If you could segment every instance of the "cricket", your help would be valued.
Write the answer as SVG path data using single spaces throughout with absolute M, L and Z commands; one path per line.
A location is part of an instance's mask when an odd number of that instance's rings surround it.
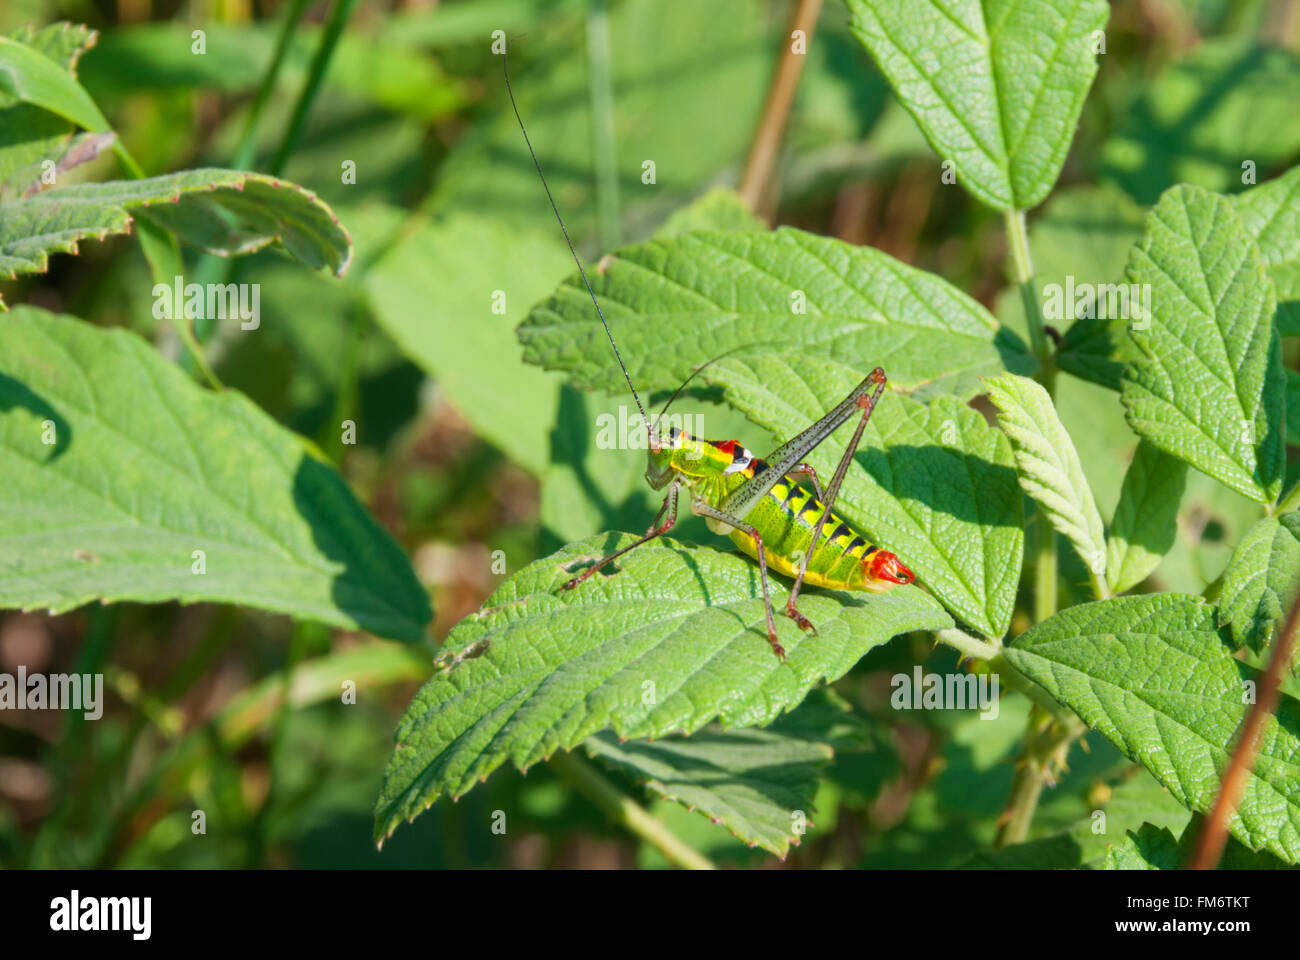
M 770 595 L 769 568 L 794 580 L 784 613 L 802 629 L 816 635 L 816 628 L 796 605 L 803 584 L 833 589 L 878 593 L 914 582 L 914 575 L 895 554 L 879 548 L 831 510 L 887 379 L 883 368 L 877 367 L 840 402 L 818 420 L 765 457 L 756 457 L 736 439 L 716 440 L 697 437 L 674 427 L 663 437 L 657 427 L 677 393 L 653 422 L 648 416 L 555 201 L 530 140 L 511 87 L 507 59 L 503 53 L 503 70 L 509 99 L 531 157 L 565 239 L 647 431 L 648 443 L 646 479 L 652 489 L 665 492 L 663 504 L 647 531 L 634 542 L 605 556 L 561 587 L 574 590 L 613 561 L 640 546 L 666 534 L 676 523 L 680 494 L 686 492 L 691 513 L 703 517 L 710 531 L 727 537 L 758 563 L 768 639 L 775 656 L 784 661 L 786 653 L 778 638 Z M 837 429 L 857 415 L 856 429 L 824 492 L 815 469 L 803 459 Z

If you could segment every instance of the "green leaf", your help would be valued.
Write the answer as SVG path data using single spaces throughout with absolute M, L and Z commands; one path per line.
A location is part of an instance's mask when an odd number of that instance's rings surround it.
M 328 206 L 300 186 L 258 174 L 229 170 L 201 169 L 141 180 L 72 185 L 0 204 L 0 274 L 45 272 L 51 253 L 76 252 L 82 238 L 128 232 L 136 214 L 208 252 L 224 256 L 244 255 L 277 242 L 304 264 L 342 274 L 352 259 L 350 238 Z
M 1000 210 L 1027 209 L 1039 204 L 1056 182 L 1097 67 L 1095 44 L 1107 21 L 1108 5 L 1100 0 L 1076 0 L 1068 5 L 1050 0 L 925 0 L 902 5 L 888 0 L 848 0 L 854 29 L 942 160 L 950 161 L 964 186 L 981 201 Z
M 1116 598 L 1069 608 L 1030 629 L 1002 652 L 1007 660 L 1113 742 L 1127 757 L 1143 765 L 1188 809 L 1205 813 L 1212 807 L 1247 709 L 1244 682 L 1257 680 L 1257 672 L 1232 657 L 1226 632 L 1216 625 L 1216 609 L 1192 596 L 1160 594 Z M 1275 714 L 1267 719 L 1259 740 L 1259 753 L 1230 826 L 1233 835 L 1252 849 L 1266 848 L 1293 863 L 1300 860 L 1300 703 L 1283 693 Z
M 1250 37 L 1206 38 L 1181 58 L 1164 66 L 1153 78 L 1133 74 L 1132 101 L 1116 103 L 1117 116 L 1125 121 L 1104 145 L 1101 154 L 1101 177 L 1126 189 L 1139 203 L 1152 204 L 1166 188 L 1183 182 L 1222 192 L 1240 189 L 1246 169 L 1265 171 L 1292 160 L 1300 150 L 1300 126 L 1295 123 L 1295 104 L 1300 98 L 1300 56 L 1280 45 L 1261 46 Z
M 1125 371 L 1121 393 L 1131 428 L 1153 444 L 1252 499 L 1270 503 L 1280 492 L 1284 462 L 1283 428 L 1285 383 L 1279 340 L 1272 321 L 1276 299 L 1258 250 L 1228 200 L 1196 187 L 1182 186 L 1169 190 L 1147 218 L 1145 237 L 1131 252 L 1128 273 L 1131 282 L 1151 285 L 1152 315 L 1146 324 L 1134 323 L 1129 333 L 1144 355 Z
M 0 94 L 42 108 L 92 132 L 110 132 L 110 126 L 97 106 L 64 64 L 45 54 L 57 52 L 53 47 L 42 49 L 8 37 L 0 37 Z
M 786 228 L 770 232 L 694 232 L 623 248 L 589 276 L 635 382 L 641 390 L 675 389 L 700 363 L 736 348 L 770 347 L 856 365 L 884 366 L 895 388 L 913 389 L 929 383 L 932 389 L 973 390 L 976 376 L 1005 369 L 1032 369 L 1034 363 L 1017 337 L 1004 330 L 982 306 L 937 276 L 913 268 L 875 250 Z M 518 330 L 527 361 L 572 373 L 579 386 L 622 392 L 624 381 L 582 282 L 575 274 L 545 303 L 536 307 Z
M 1172 548 L 1177 532 L 1177 515 L 1186 482 L 1186 465 L 1144 440 L 1139 443 L 1125 476 L 1107 544 L 1107 575 L 1111 592 L 1118 593 L 1127 591 L 1145 579 L 1159 565 L 1161 558 Z
M 814 798 L 826 763 L 834 757 L 883 753 L 881 731 L 872 727 L 829 687 L 814 689 L 804 702 L 766 728 L 724 731 L 712 726 L 687 738 L 673 736 L 657 741 L 622 741 L 610 731 L 600 732 L 583 743 L 589 755 L 624 770 L 659 796 L 704 814 L 750 846 L 758 846 L 784 859 L 790 845 L 799 845 L 805 826 L 813 826 Z
M 707 729 L 686 737 L 670 737 L 662 740 L 621 742 L 611 730 L 598 733 L 584 742 L 588 754 L 611 766 L 623 769 L 657 795 L 696 810 L 727 829 L 740 840 L 784 858 L 791 844 L 798 845 L 802 834 L 795 831 L 800 813 L 804 824 L 811 820 L 820 770 L 832 758 L 833 750 L 824 744 L 765 729 L 723 731 Z
M 1231 198 L 1245 228 L 1256 240 L 1264 263 L 1275 288 L 1278 303 L 1275 321 L 1281 336 L 1300 335 L 1300 167 L 1294 167 L 1284 175 Z
M 1185 868 L 1190 858 L 1192 844 L 1201 828 L 1195 820 L 1177 839 L 1168 827 L 1158 827 L 1149 823 L 1143 824 L 1138 831 L 1127 831 L 1124 841 L 1116 846 L 1107 846 L 1105 870 L 1176 870 Z M 1292 869 L 1271 854 L 1251 851 L 1230 837 L 1217 869 Z
M 1234 642 L 1259 652 L 1271 641 L 1300 589 L 1300 512 L 1293 511 L 1262 519 L 1254 525 L 1239 542 L 1224 575 L 1220 603 L 1220 623 L 1230 625 Z
M 1025 378 L 1007 374 L 986 380 L 991 400 L 1001 413 L 999 424 L 1010 439 L 1023 489 L 1043 506 L 1055 529 L 1068 538 L 1092 574 L 1099 579 L 1105 575 L 1107 555 L 1103 524 L 1073 442 L 1060 421 L 1050 396 L 1042 386 Z
M 75 127 L 71 122 L 39 106 L 24 102 L 16 95 L 0 93 L 0 199 L 41 188 L 45 160 L 57 164 L 56 171 L 62 171 L 92 158 L 113 139 L 111 134 L 84 134 L 74 137 Z M 95 42 L 96 34 L 85 27 L 56 22 L 38 30 L 27 27 L 16 32 L 11 39 L 44 55 L 74 78 L 78 58 Z
M 67 611 L 97 598 L 106 602 L 220 601 L 256 607 L 399 639 L 420 639 L 431 616 L 428 599 L 401 550 L 356 501 L 336 472 L 310 455 L 305 445 L 234 390 L 216 394 L 201 389 L 133 332 L 101 330 L 71 318 L 19 306 L 0 325 L 0 565 L 0 606 Z
M 573 262 L 558 232 L 512 228 L 483 217 L 461 214 L 436 222 L 419 218 L 365 275 L 364 286 L 379 322 L 410 358 L 431 374 L 479 435 L 504 451 L 517 463 L 541 477 L 549 461 L 549 434 L 556 421 L 561 378 L 523 363 L 513 331 L 529 306 L 545 295 L 572 267 Z
M 480 610 L 453 627 L 438 661 L 442 668 L 417 694 L 400 723 L 376 813 L 376 838 L 381 840 L 447 792 L 457 798 L 509 758 L 521 770 L 610 726 L 622 738 L 660 737 L 673 732 L 689 734 L 715 719 L 730 727 L 765 725 L 803 700 L 814 685 L 841 677 L 868 651 L 904 631 L 941 629 L 952 622 L 933 599 L 917 588 L 903 587 L 882 595 L 808 591 L 801 600 L 802 609 L 816 625 L 820 636 L 804 635 L 783 615 L 776 625 L 789 658 L 779 661 L 768 644 L 757 566 L 741 556 L 662 539 L 635 549 L 619 562 L 619 571 L 570 590 L 560 589 L 579 567 L 635 539 L 630 536 L 600 535 L 535 562 L 503 583 Z M 787 587 L 775 577 L 771 582 L 773 607 L 781 610 Z
M 1286 441 L 1288 445 L 1300 446 L 1300 373 L 1287 369 L 1286 374 Z
M 981 415 L 952 396 L 938 396 L 929 405 L 886 391 L 868 424 L 859 451 L 833 509 L 866 536 L 898 555 L 948 609 L 980 632 L 995 638 L 1006 634 L 1013 611 L 1023 552 L 1023 498 L 1017 486 L 1011 448 L 1003 434 L 989 426 Z M 799 356 L 766 356 L 749 360 L 730 357 L 709 368 L 705 378 L 724 387 L 726 400 L 785 441 L 824 414 L 860 382 L 864 373 L 841 364 Z M 808 456 L 825 484 L 832 475 L 856 423 L 855 418 Z
M 752 212 L 740 195 L 730 189 L 716 188 L 672 214 L 654 234 L 657 239 L 665 239 L 692 231 L 708 230 L 768 231 L 768 226 Z

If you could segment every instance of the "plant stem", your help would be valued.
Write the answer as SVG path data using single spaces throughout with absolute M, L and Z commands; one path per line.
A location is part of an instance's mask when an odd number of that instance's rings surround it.
M 938 640 L 952 647 L 968 658 L 979 660 L 990 660 L 998 656 L 999 648 L 995 645 L 981 640 L 955 628 L 940 630 L 936 635 Z
M 1063 723 L 1039 705 L 1035 704 L 1032 708 L 1018 768 L 1014 780 L 1006 814 L 995 843 L 998 848 L 1025 841 L 1044 786 L 1055 781 L 1054 769 L 1063 769 L 1069 746 L 1086 729 L 1082 723 L 1073 717 Z
M 760 210 L 771 182 L 782 137 L 792 105 L 806 55 L 794 52 L 793 33 L 797 30 L 803 31 L 805 44 L 811 43 L 821 6 L 821 0 L 799 0 L 794 10 L 785 36 L 781 55 L 768 94 L 760 124 L 756 132 L 740 183 L 739 192 L 751 210 L 762 215 Z M 773 195 L 768 202 L 775 209 L 775 199 Z
M 272 59 L 260 81 L 232 161 L 232 168 L 245 169 L 249 167 L 256 149 L 256 133 L 263 111 L 277 80 L 290 44 L 310 0 L 292 0 L 289 6 L 278 36 L 276 49 Z
M 1027 838 L 1043 787 L 1049 778 L 1049 765 L 1063 765 L 1069 744 L 1086 729 L 1076 719 L 1062 720 L 1057 709 L 1035 696 L 1024 745 L 1008 804 L 1006 817 L 997 839 L 998 846 L 1022 842 Z M 1024 210 L 1012 210 L 1005 213 L 1005 224 L 1014 282 L 1019 286 L 1024 307 L 1031 348 L 1040 364 L 1036 379 L 1055 402 L 1056 372 L 1034 279 L 1034 269 L 1028 239 Z M 1058 603 L 1058 561 L 1055 530 L 1045 509 L 1040 504 L 1035 515 L 1034 578 L 1034 623 L 1040 623 L 1056 614 Z M 1108 593 L 1105 583 L 1093 575 L 1093 587 L 1099 598 Z M 1006 676 L 1019 676 L 1008 670 Z
M 1235 814 L 1254 764 L 1265 722 L 1273 713 L 1278 702 L 1283 676 L 1292 660 L 1297 628 L 1300 624 L 1300 595 L 1293 602 L 1281 634 L 1276 637 L 1269 663 L 1258 684 L 1256 700 L 1245 720 L 1230 762 L 1223 776 L 1218 796 L 1199 836 L 1188 865 L 1189 869 L 1202 870 L 1214 869 L 1221 857 L 1228 837 L 1230 821 Z
M 686 869 L 707 870 L 715 869 L 714 864 L 671 832 L 656 818 L 621 791 L 590 764 L 574 752 L 556 753 L 550 761 L 553 768 L 595 804 L 613 822 L 627 829 L 657 849 L 669 862 Z
M 280 145 L 266 171 L 273 176 L 279 176 L 296 146 L 305 125 L 306 117 L 317 94 L 337 43 L 358 0 L 336 0 L 312 61 L 308 78 L 296 104 L 290 124 Z
M 1293 510 L 1300 506 L 1300 481 L 1288 491 L 1269 512 L 1273 516 Z
M 603 0 L 593 0 L 588 10 L 587 29 L 589 71 L 589 95 L 592 117 L 592 149 L 595 171 L 597 217 L 600 249 L 605 252 L 621 245 L 621 226 L 614 130 L 615 122 L 613 102 L 608 15 Z

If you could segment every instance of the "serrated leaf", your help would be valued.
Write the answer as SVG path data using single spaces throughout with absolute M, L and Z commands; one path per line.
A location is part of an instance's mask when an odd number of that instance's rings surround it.
M 628 553 L 613 576 L 596 577 L 574 590 L 560 589 L 578 568 L 635 538 L 603 534 L 572 545 L 523 569 L 500 586 L 480 611 L 454 626 L 438 659 L 443 668 L 418 692 L 400 723 L 376 812 L 376 839 L 381 839 L 446 793 L 457 798 L 508 759 L 523 770 L 607 727 L 626 739 L 691 733 L 715 719 L 729 727 L 762 726 L 798 704 L 816 684 L 841 677 L 869 650 L 904 631 L 940 629 L 952 620 L 920 589 L 905 587 L 880 595 L 809 591 L 801 599 L 801 609 L 817 626 L 819 636 L 804 635 L 784 616 L 776 624 L 789 658 L 778 661 L 768 644 L 757 566 L 742 556 L 662 538 Z M 774 577 L 771 584 L 773 608 L 782 609 L 787 586 Z
M 856 458 L 833 509 L 875 542 L 897 554 L 947 608 L 980 632 L 995 638 L 1005 635 L 1012 615 L 1023 553 L 1023 513 L 1010 444 L 978 413 L 952 396 L 938 396 L 929 405 L 886 391 L 867 426 Z M 727 401 L 785 441 L 824 414 L 858 384 L 866 373 L 841 364 L 794 355 L 721 360 L 702 375 L 725 388 Z M 827 484 L 857 423 L 855 418 L 807 457 Z
M 141 180 L 74 185 L 0 203 L 0 274 L 13 275 L 46 271 L 51 253 L 76 252 L 80 239 L 127 232 L 137 214 L 205 251 L 224 256 L 244 255 L 277 242 L 307 266 L 343 273 L 351 260 L 351 240 L 328 206 L 306 190 L 288 182 L 257 174 L 231 170 L 201 169 Z
M 1087 94 L 1097 70 L 1096 37 L 1106 23 L 1109 6 L 1100 0 L 1074 0 L 1068 4 L 1044 0 L 921 0 L 903 5 L 887 0 L 848 0 L 854 32 L 870 51 L 879 66 L 940 157 L 951 162 L 962 184 L 981 201 L 1000 210 L 1033 208 L 1046 196 L 1059 175 Z
M 621 741 L 611 731 L 603 731 L 583 742 L 588 754 L 626 771 L 659 796 L 702 813 L 751 846 L 758 846 L 784 859 L 791 844 L 798 845 L 806 827 L 812 825 L 813 800 L 826 763 L 834 757 L 881 753 L 881 735 L 828 686 L 814 689 L 803 703 L 764 729 L 721 730 L 712 726 L 689 737 L 671 737 L 656 741 Z
M 1293 511 L 1262 519 L 1250 528 L 1238 544 L 1224 573 L 1220 604 L 1220 622 L 1229 625 L 1236 645 L 1245 645 L 1259 653 L 1270 641 L 1300 589 L 1300 512 Z
M 1105 577 L 1107 555 L 1103 524 L 1073 442 L 1062 424 L 1050 397 L 1042 386 L 1025 378 L 1007 374 L 986 380 L 991 400 L 1001 411 L 999 424 L 1010 439 L 1022 488 L 1044 508 L 1055 529 L 1069 539 L 1088 569 L 1098 578 Z
M 939 380 L 950 392 L 972 387 L 979 374 L 1034 366 L 1021 341 L 1000 326 L 982 306 L 937 276 L 912 268 L 878 251 L 784 227 L 773 232 L 695 232 L 622 248 L 600 269 L 587 272 L 634 381 L 642 391 L 673 390 L 702 362 L 736 348 L 767 348 L 850 363 L 884 366 L 896 388 L 913 389 Z M 536 307 L 518 330 L 527 361 L 569 372 L 580 386 L 623 392 L 626 386 L 582 281 L 574 274 L 548 301 Z
M 416 220 L 365 274 L 364 287 L 380 323 L 409 357 L 431 374 L 478 433 L 535 475 L 541 477 L 549 461 L 550 432 L 556 422 L 562 379 L 522 362 L 513 331 L 529 306 L 547 293 L 574 265 L 558 231 L 542 233 L 506 226 L 482 217 L 462 213 L 441 221 Z
M 736 838 L 784 858 L 791 844 L 799 844 L 800 834 L 795 831 L 796 818 L 801 812 L 804 823 L 811 821 L 819 771 L 834 755 L 829 746 L 766 729 L 718 730 L 707 729 L 686 737 L 670 737 L 662 740 L 621 742 L 611 730 L 598 733 L 584 742 L 587 754 L 610 766 L 621 768 L 657 795 L 697 811 L 729 830 Z
M 1216 609 L 1197 598 L 1172 593 L 1114 598 L 1069 608 L 1030 629 L 1002 651 L 1008 661 L 1113 742 L 1127 757 L 1143 765 L 1183 804 L 1195 812 L 1208 812 L 1217 797 L 1221 779 L 1248 708 L 1244 682 L 1257 679 L 1259 673 L 1232 657 L 1227 633 L 1216 625 Z M 1233 835 L 1252 849 L 1266 848 L 1293 863 L 1300 860 L 1300 703 L 1283 693 L 1275 714 L 1265 721 L 1257 758 L 1230 826 Z
M 1105 870 L 1175 870 L 1185 868 L 1190 856 L 1193 842 L 1201 827 L 1194 821 L 1178 839 L 1169 828 L 1145 823 L 1137 831 L 1129 830 L 1120 844 L 1108 846 L 1105 861 Z M 1272 855 L 1264 852 L 1252 852 L 1230 837 L 1217 869 L 1292 869 Z
M 65 64 L 65 59 L 55 47 L 33 46 L 11 37 L 0 37 L 0 95 L 34 105 L 59 116 L 91 132 L 110 132 L 110 126 L 94 102 L 78 82 Z M 53 59 L 46 53 L 51 53 L 60 59 Z
M 1186 465 L 1143 439 L 1139 444 L 1125 475 L 1107 544 L 1107 577 L 1111 592 L 1118 593 L 1129 590 L 1147 577 L 1173 545 L 1177 532 L 1177 516 L 1186 481 Z
M 1300 167 L 1294 167 L 1284 175 L 1230 198 L 1245 228 L 1255 239 L 1276 292 L 1277 310 L 1275 321 L 1281 336 L 1300 335 Z
M 0 606 L 63 612 L 91 601 L 219 601 L 256 607 L 399 639 L 420 639 L 431 616 L 428 599 L 401 550 L 356 501 L 336 472 L 310 455 L 301 439 L 283 429 L 236 391 L 205 392 L 133 332 L 100 330 L 73 318 L 19 306 L 0 323 L 0 565 Z
M 1280 492 L 1284 462 L 1283 429 L 1285 383 L 1279 341 L 1273 321 L 1275 298 L 1258 250 L 1229 201 L 1197 187 L 1179 186 L 1167 192 L 1148 217 L 1144 239 L 1131 253 L 1128 271 L 1130 281 L 1151 286 L 1152 315 L 1145 324 L 1132 324 L 1129 333 L 1144 355 L 1125 370 L 1121 391 L 1128 422 L 1138 435 L 1250 498 L 1268 503 Z

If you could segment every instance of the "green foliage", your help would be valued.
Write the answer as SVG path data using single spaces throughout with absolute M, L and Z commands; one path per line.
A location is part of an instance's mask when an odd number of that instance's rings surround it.
M 276 242 L 307 266 L 343 273 L 351 260 L 351 240 L 330 209 L 312 194 L 292 184 L 262 175 L 220 170 L 195 170 L 148 179 L 67 186 L 0 203 L 0 270 L 10 275 L 45 271 L 50 253 L 77 252 L 79 240 L 129 231 L 136 214 L 204 251 L 222 256 L 246 255 Z
M 1118 598 L 1069 608 L 1030 629 L 1003 652 L 1009 662 L 1106 736 L 1122 752 L 1149 771 L 1192 811 L 1208 812 L 1217 794 L 1220 776 L 1250 704 L 1243 681 L 1258 679 L 1256 672 L 1232 658 L 1228 635 L 1217 626 L 1215 608 L 1196 598 L 1165 594 Z M 1300 702 L 1284 694 L 1275 715 L 1266 721 L 1254 770 L 1248 775 L 1240 804 L 1230 823 L 1232 834 L 1252 849 L 1264 848 L 1291 862 L 1300 862 L 1300 779 L 1296 764 L 1300 742 Z
M 1230 625 L 1234 641 L 1239 645 L 1246 645 L 1258 652 L 1270 641 L 1300 590 L 1300 512 L 1292 511 L 1261 520 L 1242 537 L 1225 572 L 1220 602 L 1221 622 Z
M 1186 465 L 1144 440 L 1139 443 L 1125 475 L 1107 544 L 1106 572 L 1109 589 L 1114 593 L 1122 593 L 1141 583 L 1157 566 L 1173 544 L 1176 533 L 1177 515 L 1186 480 Z
M 609 726 L 624 738 L 690 734 L 714 718 L 731 727 L 766 725 L 799 703 L 816 684 L 839 678 L 870 649 L 905 631 L 939 629 L 952 623 L 935 601 L 913 586 L 879 596 L 812 592 L 801 600 L 804 612 L 817 624 L 818 637 L 804 635 L 784 617 L 777 627 L 789 659 L 777 660 L 768 644 L 757 567 L 741 557 L 661 539 L 628 554 L 615 574 L 593 579 L 573 590 L 560 589 L 575 571 L 632 539 L 601 536 L 574 544 L 525 568 L 501 585 L 480 611 L 455 627 L 440 652 L 439 670 L 415 697 L 402 720 L 376 813 L 376 838 L 383 839 L 446 792 L 457 798 L 506 760 L 523 770 Z M 773 605 L 783 600 L 784 588 L 773 582 Z
M 642 389 L 673 389 L 703 360 L 739 348 L 771 348 L 857 365 L 864 362 L 886 368 L 895 387 L 937 389 L 940 380 L 947 391 L 972 393 L 978 376 L 1003 369 L 1026 370 L 1033 364 L 1020 340 L 1004 328 L 980 305 L 937 276 L 912 268 L 880 252 L 784 227 L 773 232 L 694 232 L 624 248 L 588 276 L 611 324 L 617 329 L 628 370 Z M 580 279 L 573 275 L 549 300 L 535 308 L 518 330 L 527 361 L 570 373 L 580 386 L 619 390 L 622 378 Z
M 1058 177 L 1087 93 L 1097 70 L 1096 44 L 1107 18 L 1107 5 L 1099 0 L 1084 0 L 1066 5 L 1043 0 L 1016 3 L 1009 0 L 967 0 L 954 4 L 932 1 L 902 5 L 883 0 L 849 0 L 854 32 L 863 41 L 939 156 L 952 164 L 962 184 L 981 201 L 1001 210 L 1034 208 L 1045 197 Z
M 1026 492 L 1044 507 L 1054 527 L 1069 540 L 1094 577 L 1101 578 L 1105 576 L 1107 555 L 1102 521 L 1073 443 L 1063 427 L 1047 392 L 1034 381 L 1009 374 L 987 380 L 990 398 L 1001 412 L 999 423 L 1011 441 L 1020 483 Z
M 1258 249 L 1227 200 L 1198 188 L 1183 186 L 1168 191 L 1149 215 L 1143 240 L 1131 252 L 1128 275 L 1131 282 L 1151 286 L 1151 318 L 1132 325 L 1130 334 L 1144 355 L 1124 373 L 1122 395 L 1131 427 L 1154 445 L 1251 498 L 1268 503 L 1280 493 L 1284 463 L 1283 428 L 1285 385 L 1279 340 L 1273 320 L 1276 299 Z
M 431 616 L 428 599 L 400 551 L 357 502 L 335 472 L 237 392 L 214 395 L 199 388 L 133 333 L 97 331 L 74 318 L 18 307 L 0 328 L 0 471 L 6 479 L 0 498 L 5 524 L 0 556 L 0 605 L 66 611 L 92 600 L 157 602 L 214 600 L 242 604 L 406 640 L 420 639 Z
M 1108 848 L 1104 867 L 1109 870 L 1173 870 L 1183 868 L 1190 858 L 1191 844 L 1198 832 L 1195 826 L 1189 828 L 1178 838 L 1167 828 L 1144 823 L 1138 831 L 1128 831 L 1122 844 Z M 1234 840 L 1230 840 L 1218 869 L 1230 869 L 1294 869 L 1266 852 L 1253 852 Z
M 103 676 L 110 694 L 102 723 L 69 715 L 6 724 L 0 778 L 0 866 L 524 866 L 615 864 L 755 867 L 778 855 L 795 867 L 1178 868 L 1211 807 L 1300 581 L 1300 490 L 1286 444 L 1300 438 L 1300 311 L 1299 139 L 1293 123 L 1300 59 L 1260 8 L 1209 0 L 1159 18 L 1109 14 L 1102 0 L 858 0 L 826 5 L 802 52 L 781 7 L 730 0 L 451 0 L 375 18 L 338 3 L 325 24 L 277 22 L 258 7 L 128 26 L 114 4 L 95 8 L 96 30 L 53 20 L 50 0 L 1 13 L 0 274 L 14 311 L 0 325 L 0 608 L 0 637 L 4 655 Z M 765 454 L 821 417 L 879 364 L 889 383 L 846 470 L 834 511 L 913 570 L 918 582 L 883 594 L 802 591 L 816 635 L 782 617 L 790 579 L 770 581 L 785 662 L 769 647 L 757 566 L 683 504 L 673 538 L 638 547 L 572 591 L 564 583 L 648 526 L 664 493 L 648 489 L 634 403 L 560 233 L 506 93 L 494 30 L 509 37 L 512 87 L 542 168 L 647 410 L 669 398 L 691 432 Z M 1249 769 L 1224 868 L 1300 863 L 1300 713 L 1290 675 Z M 264 310 L 255 331 L 207 315 L 159 323 L 157 286 L 181 277 L 204 284 L 257 284 Z M 911 708 L 891 692 L 924 676 L 1001 684 L 995 710 Z M 826 486 L 858 421 L 853 416 L 805 456 Z M 788 54 L 803 65 L 788 117 L 767 94 Z M 754 181 L 759 129 L 782 131 L 773 172 Z M 1151 285 L 1150 313 L 1112 310 L 1128 284 Z M 223 843 L 197 843 L 188 819 L 208 810 Z M 377 852 L 374 843 L 446 795 L 445 800 Z

